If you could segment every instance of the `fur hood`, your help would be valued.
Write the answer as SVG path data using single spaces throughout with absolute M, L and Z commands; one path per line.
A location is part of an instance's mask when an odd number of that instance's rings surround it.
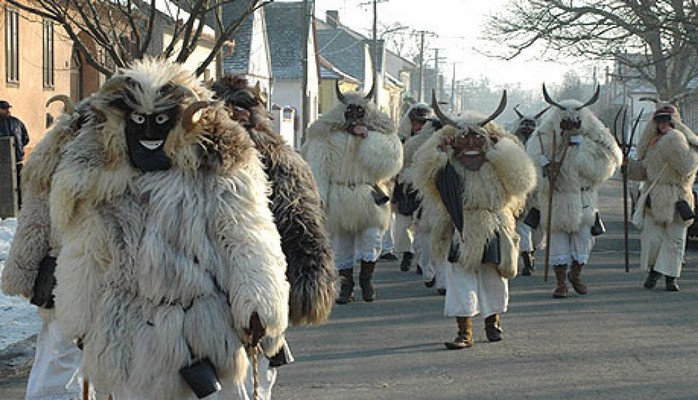
M 387 135 L 395 133 L 394 123 L 388 115 L 380 111 L 374 103 L 365 97 L 364 93 L 358 92 L 349 92 L 343 94 L 346 100 L 347 104 L 358 104 L 363 106 L 366 114 L 364 120 L 370 130 L 382 133 Z M 307 140 L 320 136 L 326 135 L 330 132 L 338 130 L 343 130 L 346 122 L 344 115 L 347 108 L 346 104 L 339 102 L 309 126 L 307 132 Z

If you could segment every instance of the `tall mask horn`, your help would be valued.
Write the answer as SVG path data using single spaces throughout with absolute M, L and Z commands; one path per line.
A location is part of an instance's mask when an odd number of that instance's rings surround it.
M 187 107 L 182 114 L 182 124 L 186 131 L 189 131 L 199 120 L 200 116 L 197 112 L 212 105 L 214 102 L 206 101 L 196 101 Z
M 598 99 L 600 91 L 600 85 L 597 85 L 594 93 L 590 99 L 587 102 L 580 106 L 575 109 L 576 110 L 580 110 L 595 103 Z
M 59 101 L 63 103 L 64 112 L 72 115 L 75 111 L 75 105 L 68 95 L 60 94 L 59 95 L 55 95 L 48 99 L 46 103 L 45 107 L 47 107 L 54 102 Z
M 680 102 L 688 96 L 688 93 L 684 92 L 682 93 L 680 93 L 671 98 L 670 103 L 674 104 L 678 104 Z
M 109 93 L 116 92 L 129 85 L 133 80 L 130 76 L 119 75 L 118 76 L 114 76 L 108 79 L 102 86 L 99 91 L 101 93 Z
M 542 87 L 544 98 L 547 103 L 557 107 L 558 108 L 565 111 L 565 107 L 563 107 L 557 103 L 552 99 L 548 93 L 544 82 L 542 86 Z
M 653 97 L 641 97 L 640 96 L 639 101 L 648 101 L 652 102 L 656 104 L 660 102 L 659 101 L 657 98 Z
M 502 96 L 498 107 L 490 116 L 478 124 L 481 127 L 483 127 L 488 123 L 493 120 L 502 113 L 505 109 L 507 102 L 507 94 L 506 90 L 503 90 Z
M 518 108 L 520 104 L 517 104 L 513 109 L 521 120 L 522 118 L 523 120 L 524 116 L 518 109 Z
M 341 103 L 347 105 L 347 101 L 345 97 L 340 88 L 339 84 L 339 80 L 336 80 L 335 83 L 336 84 L 335 86 L 337 97 Z
M 372 99 L 374 94 L 375 88 L 375 82 L 373 82 L 370 91 L 366 94 L 365 98 L 370 100 L 371 99 Z
M 434 112 L 441 121 L 446 124 L 461 129 L 460 125 L 450 118 L 443 113 L 440 108 L 435 94 L 435 90 L 432 90 L 432 107 Z

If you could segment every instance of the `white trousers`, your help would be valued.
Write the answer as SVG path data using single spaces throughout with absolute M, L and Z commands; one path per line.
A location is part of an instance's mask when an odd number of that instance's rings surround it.
M 414 253 L 415 251 L 413 244 L 415 239 L 415 235 L 412 216 L 408 216 L 397 213 L 395 214 L 395 227 L 394 231 L 395 239 L 395 249 L 396 253 L 401 255 L 402 253 L 407 252 Z
M 373 227 L 365 230 L 355 235 L 355 234 L 344 231 L 332 232 L 332 243 L 335 256 L 335 262 L 336 268 L 340 270 L 353 268 L 357 260 L 369 262 L 375 262 L 378 258 L 381 252 L 382 232 L 379 228 Z
M 530 252 L 534 250 L 534 247 L 532 235 L 532 228 L 524 223 L 522 219 L 516 219 L 516 227 L 515 229 L 520 238 L 519 247 L 520 252 Z
M 455 263 L 448 263 L 446 268 L 447 282 L 447 289 L 444 307 L 444 315 L 448 317 L 471 317 L 481 314 L 486 317 L 495 314 L 501 314 L 507 311 L 509 298 L 508 280 L 500 276 L 494 267 L 479 268 L 474 271 L 467 271 Z
M 381 255 L 394 253 L 395 241 L 395 213 L 391 213 L 390 220 L 387 230 L 383 232 L 382 241 Z
M 553 231 L 549 239 L 550 253 L 550 261 L 552 265 L 570 265 L 572 261 L 576 261 L 580 264 L 587 264 L 595 242 L 594 238 L 591 234 L 591 226 L 585 225 L 580 225 L 579 231 L 573 233 L 569 233 L 558 231 Z
M 82 354 L 75 344 L 66 339 L 56 319 L 54 310 L 43 310 L 41 314 L 43 322 L 35 347 L 35 359 L 28 380 L 26 391 L 26 400 L 82 400 L 82 377 L 79 372 L 82 359 Z
M 675 216 L 673 221 L 669 224 L 657 223 L 648 209 L 645 214 L 645 221 L 640 235 L 641 243 L 641 268 L 648 271 L 653 265 L 655 271 L 659 272 L 665 275 L 678 278 L 681 274 L 686 242 L 686 234 L 688 223 Z

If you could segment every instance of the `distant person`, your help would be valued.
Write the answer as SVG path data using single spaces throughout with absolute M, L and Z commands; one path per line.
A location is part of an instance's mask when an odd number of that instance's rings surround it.
M 582 282 L 581 273 L 588 261 L 595 242 L 595 236 L 601 234 L 603 230 L 598 209 L 598 190 L 603 183 L 612 177 L 622 160 L 622 153 L 610 131 L 588 108 L 598 99 L 599 88 L 585 104 L 573 99 L 554 102 L 543 85 L 544 98 L 554 107 L 545 113 L 540 124 L 527 143 L 527 153 L 539 163 L 537 192 L 542 228 L 551 233 L 547 240 L 550 262 L 553 266 L 556 279 L 556 287 L 553 292 L 553 298 L 566 298 L 568 293 L 567 279 L 577 294 L 583 295 L 588 292 L 587 286 Z
M 25 124 L 19 119 L 11 115 L 10 108 L 12 108 L 11 104 L 5 100 L 0 100 L 0 137 L 13 136 L 15 139 L 15 155 L 17 182 L 17 195 L 18 203 L 21 207 L 21 173 L 23 165 L 24 153 L 25 153 L 24 148 L 29 142 L 29 136 Z
M 648 289 L 652 289 L 661 277 L 665 275 L 665 289 L 672 292 L 679 291 L 677 280 L 681 276 L 687 229 L 694 219 L 692 184 L 698 168 L 698 155 L 692 147 L 698 146 L 698 136 L 683 123 L 675 106 L 667 103 L 659 105 L 645 129 L 638 144 L 638 161 L 629 164 L 629 175 L 632 179 L 634 174 L 630 174 L 639 166 L 643 173 L 643 191 L 648 191 L 646 203 L 636 205 L 644 208 L 637 212 L 644 212 L 644 220 L 641 233 L 641 267 L 649 272 L 643 286 Z
M 360 262 L 359 283 L 364 301 L 371 302 L 377 297 L 373 282 L 376 261 L 381 253 L 383 233 L 389 226 L 391 214 L 390 199 L 390 181 L 401 169 L 403 160 L 402 147 L 391 119 L 371 101 L 372 89 L 367 96 L 358 92 L 342 93 L 337 85 L 338 103 L 308 127 L 305 144 L 301 151 L 311 168 L 319 189 L 333 243 L 336 267 L 341 278 L 340 293 L 336 300 L 337 304 L 346 304 L 354 300 L 354 285 L 353 272 L 356 261 Z

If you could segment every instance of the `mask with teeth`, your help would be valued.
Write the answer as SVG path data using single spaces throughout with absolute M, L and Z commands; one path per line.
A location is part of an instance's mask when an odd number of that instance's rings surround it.
M 465 168 L 472 171 L 477 171 L 484 163 L 486 161 L 485 154 L 488 144 L 487 135 L 484 131 L 474 129 L 470 129 L 463 134 L 456 137 L 453 144 L 454 155 Z
M 170 132 L 175 125 L 179 111 L 179 107 L 174 107 L 155 114 L 146 114 L 133 111 L 126 116 L 126 127 L 125 131 L 129 157 L 130 161 L 135 167 L 140 169 L 145 172 L 170 169 L 171 162 L 164 150 L 165 143 Z

